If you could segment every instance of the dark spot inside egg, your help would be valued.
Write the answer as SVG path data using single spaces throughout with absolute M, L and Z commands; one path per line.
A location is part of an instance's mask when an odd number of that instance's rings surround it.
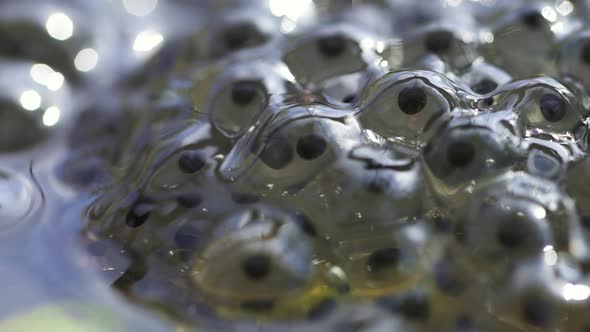
M 398 98 L 398 106 L 402 112 L 408 115 L 414 115 L 418 113 L 423 110 L 427 103 L 427 95 L 421 87 L 407 87 L 402 89 L 399 93 Z
M 546 20 L 541 13 L 537 10 L 528 10 L 523 13 L 521 17 L 523 23 L 528 27 L 532 29 L 537 29 L 543 26 L 547 22 Z
M 398 313 L 409 320 L 416 321 L 424 321 L 429 319 L 431 312 L 431 307 L 430 302 L 426 294 L 421 291 L 410 291 L 410 292 L 397 296 L 393 296 L 377 299 L 377 305 L 393 313 Z
M 487 79 L 483 79 L 472 87 L 472 90 L 477 93 L 482 94 L 486 94 L 490 93 L 496 89 L 498 85 L 497 83 L 491 80 Z
M 499 224 L 498 229 L 496 235 L 498 242 L 505 248 L 510 249 L 514 249 L 520 247 L 525 243 L 529 236 L 531 232 L 530 227 L 524 221 L 517 219 L 510 219 L 504 221 Z
M 434 31 L 427 34 L 425 41 L 425 45 L 427 50 L 433 53 L 438 54 L 442 54 L 446 52 L 451 48 L 454 37 L 453 33 L 449 31 L 443 30 Z
M 475 158 L 476 152 L 474 147 L 471 143 L 460 141 L 455 141 L 450 144 L 447 148 L 447 160 L 450 165 L 461 168 L 467 166 L 472 163 Z
M 389 269 L 396 266 L 400 259 L 401 254 L 399 248 L 385 248 L 374 251 L 368 257 L 366 264 L 368 271 L 372 273 L 379 273 Z
M 345 37 L 341 35 L 331 35 L 322 37 L 317 40 L 317 47 L 321 55 L 328 59 L 331 59 L 339 57 L 346 51 L 347 45 L 347 41 Z
M 356 96 L 354 94 L 350 94 L 350 95 L 345 96 L 342 100 L 343 103 L 347 103 L 348 104 L 352 103 L 356 100 Z
M 128 227 L 135 228 L 140 226 L 144 224 L 149 218 L 153 208 L 153 201 L 143 198 L 139 198 L 129 210 L 125 218 L 125 222 Z
M 239 23 L 229 27 L 223 32 L 223 41 L 225 44 L 226 49 L 233 51 L 239 50 L 248 47 L 253 46 L 261 42 L 265 38 L 262 34 L 254 24 L 247 22 Z
M 270 137 L 266 142 L 261 153 L 259 155 L 259 159 L 265 164 L 272 169 L 279 170 L 287 166 L 293 159 L 293 150 L 290 143 L 288 139 L 281 137 Z
M 201 155 L 201 154 L 195 151 L 185 151 L 181 153 L 181 154 L 178 160 L 178 166 L 180 170 L 184 173 L 189 174 L 195 173 L 201 170 L 205 165 L 205 161 Z
M 302 159 L 307 160 L 311 160 L 316 159 L 323 155 L 327 147 L 327 144 L 325 140 L 322 136 L 315 134 L 310 134 L 299 138 L 297 142 L 296 149 L 297 153 Z
M 252 254 L 252 255 L 245 257 L 241 264 L 241 267 L 244 274 L 249 278 L 256 281 L 260 281 L 266 278 L 270 274 L 271 270 L 271 259 L 265 254 Z
M 255 99 L 259 91 L 259 87 L 258 83 L 254 82 L 246 81 L 239 81 L 232 84 L 231 91 L 231 99 L 234 104 L 243 107 L 247 106 L 252 103 Z
M 555 94 L 546 94 L 540 97 L 539 104 L 540 110 L 544 118 L 548 121 L 552 123 L 557 122 L 563 119 L 566 114 L 567 106 L 564 100 L 559 96 Z

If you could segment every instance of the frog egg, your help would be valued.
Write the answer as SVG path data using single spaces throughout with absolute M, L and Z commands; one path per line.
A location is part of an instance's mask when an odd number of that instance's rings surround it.
M 305 190 L 306 195 L 317 197 L 322 214 L 313 219 L 322 221 L 318 226 L 319 231 L 335 241 L 351 240 L 354 234 L 368 233 L 373 234 L 373 227 L 401 224 L 418 216 L 423 212 L 424 206 L 423 200 L 425 192 L 420 164 L 413 157 L 398 149 L 385 149 L 366 144 L 357 146 L 349 153 L 348 158 L 329 166 L 315 178 L 313 182 Z
M 190 277 L 203 293 L 221 306 L 232 306 L 243 310 L 257 312 L 268 312 L 281 309 L 281 304 L 296 306 L 290 310 L 298 309 L 294 302 L 313 284 L 314 270 L 312 263 L 314 252 L 313 241 L 290 215 L 272 209 L 261 209 L 257 210 L 247 210 L 231 216 L 219 224 L 209 244 L 200 255 Z
M 460 242 L 465 246 L 466 251 L 474 255 L 482 261 L 491 266 L 502 265 L 509 254 L 511 261 L 525 260 L 541 256 L 544 247 L 552 243 L 552 233 L 548 221 L 544 218 L 537 218 L 547 210 L 540 204 L 524 199 L 511 196 L 510 193 L 502 193 L 498 196 L 488 193 L 485 197 L 470 204 L 457 231 Z
M 389 316 L 400 320 L 404 327 L 399 331 L 434 331 L 432 330 L 453 332 L 466 331 L 476 331 L 471 329 L 475 327 L 472 317 L 472 313 L 484 309 L 483 304 L 479 304 L 476 297 L 472 297 L 471 302 L 464 300 L 457 300 L 457 298 L 446 298 L 440 295 L 425 282 L 421 285 L 399 293 L 380 297 L 375 300 L 377 307 Z
M 205 109 L 209 116 L 211 123 L 224 135 L 231 138 L 238 137 L 251 127 L 267 108 L 288 93 L 293 94 L 296 90 L 294 83 L 286 74 L 288 70 L 281 64 L 272 65 L 267 62 L 259 61 L 251 61 L 248 65 L 242 64 L 231 66 L 222 73 L 217 82 L 211 88 Z
M 456 26 L 455 24 L 447 26 L 443 25 L 430 25 L 423 29 L 416 30 L 404 38 L 404 64 L 408 64 L 412 63 L 425 54 L 432 54 L 437 56 L 450 66 L 452 70 L 461 70 L 466 68 L 472 63 L 476 56 L 474 51 L 474 47 L 468 39 L 468 33 L 452 28 Z
M 424 274 L 424 270 L 429 260 L 429 247 L 430 233 L 424 222 L 418 220 L 403 224 L 386 226 L 386 222 L 376 223 L 368 230 L 363 230 L 363 227 L 347 227 L 347 231 L 343 231 L 330 240 L 334 243 L 333 248 L 334 262 L 346 273 L 352 295 L 374 297 L 401 291 L 415 285 L 416 281 Z
M 278 111 L 255 131 L 243 136 L 226 158 L 221 166 L 220 171 L 223 177 L 249 186 L 258 189 L 271 189 L 280 192 L 287 190 L 296 190 L 302 187 L 326 167 L 342 156 L 345 151 L 357 143 L 359 139 L 359 130 L 354 121 L 348 116 L 340 114 L 335 110 L 318 104 L 314 105 L 289 107 Z
M 554 69 L 548 59 L 556 38 L 551 28 L 553 24 L 542 14 L 541 8 L 531 7 L 511 12 L 501 21 L 493 26 L 491 31 L 495 40 L 482 48 L 487 60 L 506 69 L 516 78 L 520 79 L 543 73 L 553 73 Z
M 385 75 L 374 84 L 366 88 L 362 96 L 361 109 L 357 116 L 358 120 L 363 127 L 388 140 L 392 140 L 412 146 L 418 145 L 424 142 L 432 133 L 439 124 L 449 117 L 450 112 L 457 102 L 454 98 L 455 92 L 453 87 L 446 77 L 438 73 L 423 71 L 401 71 Z
M 387 0 L 383 1 L 387 6 L 387 10 L 395 14 L 393 19 L 392 17 L 393 30 L 406 34 L 413 32 L 425 26 L 433 26 L 437 24 L 447 24 L 458 27 L 471 29 L 474 24 L 474 18 L 465 4 L 453 3 L 452 6 L 445 2 L 440 1 L 434 2 L 410 2 L 402 0 Z
M 459 222 L 456 234 L 459 242 L 466 246 L 467 252 L 472 253 L 475 261 L 492 266 L 507 264 L 506 255 L 510 255 L 512 261 L 539 259 L 545 247 L 550 245 L 557 251 L 570 252 L 574 257 L 583 259 L 588 255 L 588 248 L 583 242 L 572 199 L 563 194 L 559 189 L 552 186 L 550 181 L 528 175 L 524 173 L 508 173 L 480 186 L 465 204 L 458 216 Z
M 363 49 L 360 42 L 362 35 L 358 32 L 344 25 L 324 28 L 313 34 L 307 35 L 292 46 L 286 52 L 284 56 L 284 61 L 299 83 L 306 87 L 313 87 L 325 80 L 334 77 L 363 71 L 367 69 L 370 61 L 374 56 L 371 51 Z
M 589 303 L 587 299 L 588 287 L 583 284 L 574 284 L 552 277 L 551 267 L 541 264 L 523 264 L 510 274 L 503 286 L 489 294 L 489 310 L 497 319 L 507 325 L 501 330 L 508 331 L 538 330 L 537 331 L 577 330 L 584 331 L 588 326 L 587 308 Z M 561 318 L 567 316 L 567 321 Z
M 550 78 L 536 78 L 528 80 L 516 82 L 506 86 L 499 93 L 503 95 L 498 102 L 498 109 L 506 109 L 511 108 L 518 116 L 518 121 L 528 137 L 531 133 L 544 132 L 559 135 L 573 135 L 573 132 L 581 125 L 583 109 L 576 99 L 575 95 L 563 85 L 555 80 Z
M 208 57 L 214 59 L 220 57 L 226 56 L 232 53 L 261 46 L 270 41 L 278 29 L 278 21 L 273 17 L 267 14 L 261 16 L 254 8 L 246 9 L 239 7 L 226 11 L 222 11 L 219 15 L 215 15 L 207 34 L 208 35 L 201 39 L 207 43 L 202 48 L 208 50 Z M 256 20 L 251 19 L 256 16 Z
M 432 138 L 422 152 L 422 158 L 429 177 L 436 192 L 441 196 L 452 196 L 465 187 L 485 178 L 500 174 L 510 168 L 515 161 L 519 157 L 518 140 L 506 127 L 483 122 L 479 123 L 469 119 L 456 119 L 449 126 L 440 132 L 438 136 Z
M 557 66 L 561 76 L 565 76 L 572 77 L 583 84 L 586 89 L 590 88 L 590 83 L 587 78 L 590 73 L 590 30 L 585 30 L 574 34 L 560 44 L 557 59 Z
M 431 319 L 432 313 L 432 305 L 429 293 L 425 290 L 417 288 L 402 293 L 377 299 L 377 305 L 386 311 L 394 315 L 401 317 L 406 320 L 415 323 L 424 325 Z
M 166 197 L 150 197 L 136 193 L 130 193 L 125 195 L 109 192 L 100 198 L 90 209 L 88 222 L 82 232 L 85 237 L 93 241 L 107 241 L 121 244 L 129 262 L 126 272 L 114 283 L 121 291 L 133 290 L 135 298 L 145 300 L 149 295 L 150 289 L 144 289 L 145 284 L 163 280 L 177 284 L 176 288 L 183 287 L 181 283 L 191 269 L 192 263 L 207 244 L 215 225 L 212 221 L 219 215 L 201 207 L 209 207 L 209 203 L 197 193 L 186 192 L 181 194 L 171 193 Z M 110 262 L 115 265 L 121 259 L 112 253 L 101 260 L 102 264 Z M 231 206 L 231 202 L 225 201 L 225 206 Z M 225 208 L 225 212 L 233 210 Z

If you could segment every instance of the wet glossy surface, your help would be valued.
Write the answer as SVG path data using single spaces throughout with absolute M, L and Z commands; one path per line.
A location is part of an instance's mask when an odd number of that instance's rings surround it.
M 77 317 L 72 302 L 105 308 L 121 330 L 138 331 L 513 331 L 588 331 L 590 327 L 590 207 L 588 137 L 590 53 L 589 6 L 585 1 L 550 0 L 332 1 L 328 0 L 168 1 L 117 0 L 93 3 L 65 1 L 0 2 L 0 284 L 9 286 L 0 305 L 0 318 L 7 318 L 50 303 Z

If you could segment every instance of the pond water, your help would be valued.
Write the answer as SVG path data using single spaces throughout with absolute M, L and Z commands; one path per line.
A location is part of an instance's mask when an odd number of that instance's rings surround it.
M 410 331 L 590 331 L 590 176 L 589 137 L 590 95 L 590 3 L 582 0 L 192 0 L 12 1 L 0 1 L 0 286 L 0 331 Z

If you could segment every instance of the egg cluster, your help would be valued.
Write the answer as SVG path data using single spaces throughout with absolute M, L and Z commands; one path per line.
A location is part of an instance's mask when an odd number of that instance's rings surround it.
M 65 165 L 63 180 L 95 195 L 84 216 L 83 241 L 96 263 L 123 294 L 182 322 L 215 330 L 251 330 L 384 331 L 590 331 L 590 159 L 587 155 L 590 108 L 590 30 L 584 30 L 589 14 L 584 1 L 425 1 L 296 1 L 301 5 L 279 12 L 285 1 L 221 1 L 199 5 L 210 21 L 205 29 L 172 37 L 138 72 L 119 83 L 128 90 L 119 112 L 86 111 L 70 134 L 72 157 Z

